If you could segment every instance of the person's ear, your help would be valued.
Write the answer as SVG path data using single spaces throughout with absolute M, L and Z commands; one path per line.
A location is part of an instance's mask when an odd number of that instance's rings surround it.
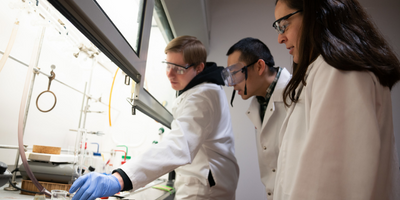
M 259 76 L 260 76 L 266 71 L 268 67 L 264 61 L 263 59 L 259 59 L 256 64 L 257 64 L 257 71 Z
M 204 70 L 205 65 L 202 61 L 202 63 L 198 65 L 196 69 L 196 73 L 198 74 Z

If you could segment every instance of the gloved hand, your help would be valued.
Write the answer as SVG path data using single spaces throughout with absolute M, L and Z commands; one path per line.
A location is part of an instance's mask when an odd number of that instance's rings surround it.
M 85 175 L 79 178 L 75 181 L 71 187 L 69 192 L 72 193 L 78 190 L 78 191 L 74 196 L 72 200 L 94 200 L 95 198 L 111 196 L 117 193 L 121 190 L 121 186 L 118 180 L 115 176 L 111 175 L 106 175 L 94 172 Z

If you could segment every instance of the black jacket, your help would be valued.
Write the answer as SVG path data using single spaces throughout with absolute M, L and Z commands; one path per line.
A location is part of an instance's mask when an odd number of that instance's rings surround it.
M 216 63 L 212 62 L 207 62 L 205 65 L 204 70 L 194 77 L 183 90 L 178 91 L 178 96 L 182 94 L 184 92 L 188 90 L 197 85 L 205 82 L 212 83 L 219 85 L 224 85 L 224 82 L 221 75 L 221 71 L 225 68 L 223 67 L 217 66 Z

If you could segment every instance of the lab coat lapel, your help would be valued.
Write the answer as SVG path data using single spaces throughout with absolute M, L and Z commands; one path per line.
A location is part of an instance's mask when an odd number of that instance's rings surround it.
M 252 97 L 252 100 L 249 108 L 246 113 L 248 116 L 248 117 L 252 122 L 255 126 L 257 130 L 260 130 L 261 128 L 261 122 L 259 112 L 259 104 L 256 98 L 254 97 Z
M 268 121 L 274 112 L 275 110 L 275 103 L 276 99 L 272 98 L 275 96 L 278 96 L 273 94 L 271 99 L 270 100 L 268 104 L 267 108 L 265 112 L 263 121 L 261 131 L 264 131 L 264 129 L 266 125 L 268 122 Z

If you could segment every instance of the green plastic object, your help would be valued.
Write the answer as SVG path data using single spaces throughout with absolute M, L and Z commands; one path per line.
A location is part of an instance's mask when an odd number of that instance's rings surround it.
M 126 158 L 127 160 L 131 159 L 131 156 L 127 156 Z M 125 159 L 125 156 L 123 154 L 122 159 Z
M 163 190 L 169 192 L 170 194 L 174 194 L 175 193 L 175 189 L 172 187 L 165 185 L 156 185 L 151 188 L 153 188 Z
M 160 128 L 159 129 L 159 135 L 160 135 L 164 133 L 164 128 L 162 127 Z

